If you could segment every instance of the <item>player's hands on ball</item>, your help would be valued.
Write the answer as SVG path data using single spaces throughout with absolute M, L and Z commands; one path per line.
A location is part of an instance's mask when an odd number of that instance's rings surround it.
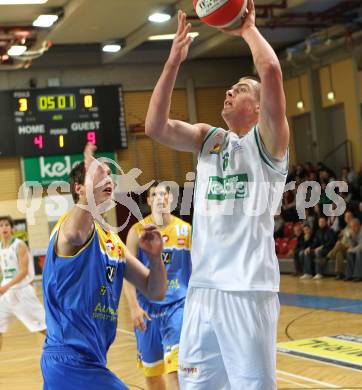
M 133 323 L 135 329 L 138 329 L 143 332 L 146 330 L 145 318 L 149 320 L 151 320 L 151 319 L 147 312 L 143 310 L 140 306 L 137 307 L 132 309 L 131 312 L 131 316 Z
M 178 14 L 178 28 L 175 36 L 167 63 L 173 66 L 178 66 L 186 59 L 188 54 L 189 48 L 193 40 L 188 34 L 191 29 L 191 24 L 186 21 L 187 14 L 179 9 Z
M 252 0 L 248 0 L 248 3 L 247 8 L 245 12 L 245 16 L 242 19 L 241 25 L 239 27 L 232 29 L 221 29 L 221 31 L 230 35 L 233 35 L 242 37 L 245 32 L 249 29 L 255 27 L 255 18 L 256 20 L 254 1 Z
M 149 257 L 151 261 L 160 261 L 161 255 L 163 248 L 163 241 L 160 233 L 156 226 L 152 225 L 144 225 L 144 232 L 140 238 L 139 242 L 139 246 L 142 250 L 146 252 Z

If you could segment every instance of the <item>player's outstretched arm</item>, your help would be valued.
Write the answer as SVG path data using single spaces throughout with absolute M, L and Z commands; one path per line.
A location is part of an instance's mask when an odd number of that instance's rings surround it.
M 0 295 L 4 294 L 7 291 L 12 287 L 22 281 L 28 274 L 28 268 L 29 260 L 28 249 L 25 243 L 21 242 L 19 245 L 17 254 L 19 266 L 19 271 L 17 275 L 10 281 L 6 284 L 0 287 Z
M 151 97 L 145 123 L 145 130 L 146 134 L 161 143 L 172 148 L 183 151 L 199 152 L 205 135 L 211 126 L 206 124 L 198 124 L 192 125 L 185 122 L 171 119 L 169 117 L 172 94 L 180 65 L 187 57 L 189 48 L 192 42 L 192 38 L 188 36 L 191 26 L 186 20 L 186 14 L 180 10 L 178 13 L 178 28 L 172 46 L 169 57 L 165 64 L 164 68 Z
M 81 247 L 87 242 L 93 232 L 94 228 L 93 216 L 92 216 L 91 212 L 84 208 L 75 206 L 71 210 L 61 225 L 59 231 L 57 245 L 57 252 L 62 255 L 69 256 L 73 255 Z M 78 205 L 87 205 L 86 186 L 92 185 L 92 178 L 87 178 L 87 173 L 92 163 L 97 162 L 93 156 L 97 146 L 91 144 L 87 144 L 84 151 L 85 175 L 85 182 L 83 187 L 80 191 Z
M 269 153 L 274 157 L 280 159 L 284 157 L 289 141 L 289 128 L 286 117 L 286 106 L 281 67 L 278 59 L 273 49 L 261 34 L 255 25 L 255 9 L 253 0 L 248 0 L 247 14 L 241 26 L 233 30 L 222 30 L 232 35 L 240 36 L 246 41 L 250 48 L 255 66 L 261 81 L 260 109 L 259 120 L 259 129 L 264 143 Z
M 144 318 L 151 320 L 147 312 L 142 309 L 138 302 L 137 298 L 136 289 L 133 284 L 132 284 L 125 279 L 124 282 L 124 288 L 126 296 L 129 306 L 134 327 L 144 332 L 146 329 Z M 132 227 L 128 233 L 127 238 L 126 246 L 130 253 L 136 258 L 137 254 L 139 238 L 136 230 Z
M 127 260 L 125 274 L 125 278 L 144 294 L 148 298 L 152 300 L 162 300 L 166 294 L 167 288 L 167 282 L 166 271 L 163 263 L 161 254 L 163 249 L 163 244 L 161 234 L 154 225 L 144 225 L 144 233 L 139 240 L 139 247 L 145 252 L 146 252 L 150 261 L 150 269 L 147 269 L 128 249 L 126 252 L 126 258 Z

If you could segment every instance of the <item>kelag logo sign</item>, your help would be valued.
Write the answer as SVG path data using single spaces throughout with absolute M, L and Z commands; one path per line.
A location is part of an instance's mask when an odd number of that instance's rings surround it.
M 210 200 L 217 200 L 222 201 L 226 199 L 240 199 L 244 198 L 248 196 L 248 178 L 247 174 L 236 174 L 234 175 L 229 175 L 225 177 L 211 176 L 209 177 L 209 181 L 207 189 L 206 198 Z
M 24 181 L 36 181 L 43 185 L 48 185 L 55 181 L 62 181 L 69 182 L 69 173 L 74 166 L 83 160 L 83 154 L 75 154 L 77 155 L 61 156 L 40 157 L 30 158 L 23 158 L 24 177 Z M 105 152 L 103 153 L 96 154 L 96 157 L 106 157 L 115 160 L 115 154 L 112 152 Z M 110 167 L 114 172 L 114 166 Z

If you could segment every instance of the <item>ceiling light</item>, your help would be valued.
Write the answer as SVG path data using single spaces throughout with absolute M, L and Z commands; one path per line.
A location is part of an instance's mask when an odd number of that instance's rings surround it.
M 37 27 L 41 27 L 46 28 L 51 27 L 58 19 L 59 18 L 58 15 L 52 14 L 45 14 L 38 16 L 38 18 L 37 19 L 33 21 L 33 26 Z
M 174 39 L 176 34 L 165 34 L 161 35 L 157 35 L 151 36 L 147 39 L 151 41 L 160 40 L 172 40 Z M 198 32 L 192 32 L 187 35 L 193 37 L 191 38 L 196 38 L 199 34 Z
M 335 99 L 335 97 L 333 85 L 333 80 L 332 69 L 330 64 L 329 63 L 327 67 L 329 82 L 329 92 L 327 93 L 327 97 L 329 101 L 333 102 Z
M 298 76 L 298 92 L 299 98 L 297 102 L 297 108 L 302 111 L 303 109 L 304 111 L 304 103 L 302 95 L 302 83 L 301 76 Z
M 327 95 L 328 100 L 330 101 L 334 101 L 335 99 L 335 95 L 333 91 L 329 91 Z
M 104 52 L 111 53 L 115 53 L 120 51 L 121 49 L 121 45 L 119 44 L 115 44 L 116 43 L 112 44 L 107 44 L 103 45 L 102 50 Z
M 171 19 L 171 15 L 170 15 L 166 13 L 154 13 L 148 17 L 148 19 L 150 22 L 161 23 L 165 22 Z
M 27 49 L 27 47 L 23 45 L 14 45 L 10 47 L 10 48 L 7 52 L 8 55 L 11 56 L 19 56 L 23 54 Z
M 0 5 L 21 5 L 38 4 L 43 4 L 47 2 L 49 0 L 0 0 Z
M 301 100 L 300 99 L 297 103 L 297 107 L 299 110 L 303 110 L 304 108 L 304 102 Z

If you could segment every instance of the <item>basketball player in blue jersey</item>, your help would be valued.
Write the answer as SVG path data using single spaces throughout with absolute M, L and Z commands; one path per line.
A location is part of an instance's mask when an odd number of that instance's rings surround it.
M 109 166 L 95 161 L 93 154 L 95 147 L 88 144 L 85 150 L 85 160 L 73 169 L 70 175 L 71 191 L 76 205 L 66 214 L 60 218 L 51 235 L 43 275 L 43 291 L 47 325 L 48 329 L 41 362 L 45 390 L 104 390 L 127 389 L 123 382 L 106 368 L 106 354 L 116 335 L 118 305 L 124 277 L 150 299 L 163 300 L 167 287 L 166 274 L 161 255 L 163 246 L 161 235 L 154 226 L 144 226 L 139 246 L 149 255 L 150 265 L 149 270 L 130 253 L 115 233 L 106 230 L 93 218 L 92 213 L 85 208 L 77 207 L 87 205 L 87 193 L 92 192 L 96 206 L 102 204 L 112 198 L 114 187 Z M 93 179 L 88 172 L 92 163 L 98 164 Z
M 191 271 L 191 260 L 190 256 L 191 242 L 191 226 L 186 222 L 176 217 L 170 213 L 170 206 L 172 202 L 172 195 L 168 186 L 155 182 L 147 191 L 147 202 L 151 210 L 151 214 L 141 221 L 132 226 L 127 236 L 127 247 L 133 255 L 138 257 L 147 268 L 151 265 L 147 254 L 140 248 L 140 240 L 143 224 L 156 224 L 161 233 L 164 247 L 163 254 L 163 260 L 166 268 L 168 280 L 168 289 L 164 301 L 158 302 L 145 297 L 141 290 L 136 290 L 133 286 L 126 282 L 125 289 L 129 304 L 134 325 L 138 348 L 138 366 L 143 369 L 148 390 L 166 390 L 163 374 L 167 374 L 167 384 L 169 389 L 175 390 L 179 388 L 177 375 L 178 365 L 178 349 L 182 323 L 185 298 Z
M 31 332 L 39 332 L 45 335 L 46 330 L 44 309 L 36 295 L 35 290 L 31 284 L 34 278 L 34 266 L 33 259 L 25 242 L 13 236 L 14 221 L 8 216 L 2 216 L 0 219 L 0 270 L 2 275 L 2 279 L 0 287 L 0 351 L 2 346 L 2 334 L 6 332 L 13 316 L 17 317 Z
M 180 11 L 178 15 L 178 28 L 168 59 L 150 100 L 145 126 L 147 134 L 161 143 L 176 149 L 198 153 L 197 176 L 194 195 L 193 244 L 191 253 L 192 261 L 192 273 L 186 300 L 179 355 L 179 377 L 181 390 L 227 389 L 240 390 L 276 390 L 276 338 L 279 303 L 277 294 L 280 276 L 273 237 L 274 218 L 272 209 L 280 202 L 287 174 L 289 131 L 285 113 L 286 107 L 281 68 L 277 56 L 255 25 L 255 10 L 253 1 L 249 0 L 246 14 L 240 27 L 224 32 L 242 38 L 250 48 L 260 82 L 250 77 L 243 77 L 227 91 L 222 114 L 229 130 L 213 127 L 205 123 L 191 124 L 169 118 L 171 98 L 180 65 L 186 59 L 192 39 L 187 35 L 191 27 L 186 21 L 186 14 Z

